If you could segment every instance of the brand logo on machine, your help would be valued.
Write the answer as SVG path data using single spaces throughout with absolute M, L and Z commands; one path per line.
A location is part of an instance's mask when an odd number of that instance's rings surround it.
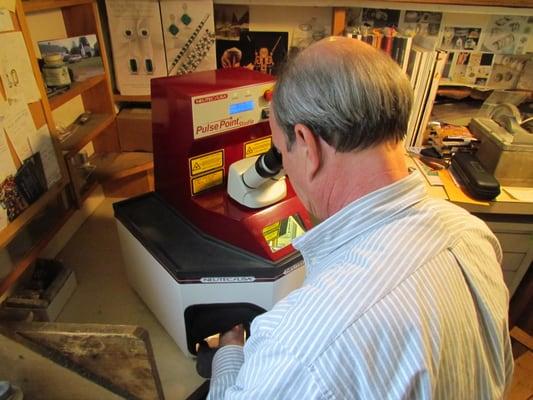
M 238 283 L 253 282 L 255 281 L 255 277 L 251 276 L 246 276 L 248 277 L 205 277 L 200 279 L 201 283 Z
M 238 118 L 229 117 L 218 121 L 209 122 L 205 124 L 197 126 L 196 131 L 196 136 L 219 131 L 224 131 L 230 129 L 234 129 L 254 124 L 254 120 L 252 119 L 242 120 Z
M 304 265 L 305 265 L 303 261 L 301 261 L 288 268 L 283 271 L 283 275 L 287 275 L 295 270 L 301 268 L 299 267 L 304 267 Z
M 195 99 L 194 102 L 196 104 L 201 104 L 219 100 L 226 99 L 228 96 L 228 94 L 224 93 L 225 94 L 220 94 L 203 97 Z

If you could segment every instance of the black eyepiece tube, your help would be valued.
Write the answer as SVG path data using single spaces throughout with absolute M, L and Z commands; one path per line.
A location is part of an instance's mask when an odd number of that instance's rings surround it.
M 252 165 L 243 173 L 242 178 L 244 184 L 250 188 L 257 188 L 281 171 L 282 167 L 282 157 L 280 152 L 273 145 L 269 150 L 269 151 L 259 156 L 254 165 Z
M 282 168 L 282 156 L 275 146 L 272 146 L 268 151 L 260 156 L 257 160 L 255 164 L 255 168 L 257 172 L 261 177 L 265 178 L 269 178 L 274 176 L 278 174 Z

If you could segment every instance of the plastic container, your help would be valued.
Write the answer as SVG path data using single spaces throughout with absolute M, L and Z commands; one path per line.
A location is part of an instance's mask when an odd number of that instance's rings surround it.
M 63 62 L 63 58 L 61 54 L 55 53 L 44 56 L 43 76 L 47 86 L 53 88 L 60 88 L 69 86 L 71 83 L 69 72 L 65 62 Z

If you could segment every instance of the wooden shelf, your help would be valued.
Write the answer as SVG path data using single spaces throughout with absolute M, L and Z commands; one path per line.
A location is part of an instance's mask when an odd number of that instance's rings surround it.
M 528 8 L 533 6 L 532 0 L 495 0 L 489 3 L 485 0 L 382 0 L 378 1 L 372 0 L 325 0 L 235 0 L 214 0 L 214 4 L 256 5 L 277 6 L 299 6 L 322 7 L 349 7 L 392 8 L 400 6 L 403 8 L 416 9 L 417 5 L 427 6 L 436 5 L 480 6 L 491 7 L 521 7 Z
M 153 169 L 153 153 L 141 152 L 124 152 L 120 153 L 111 153 L 95 154 L 90 157 L 90 162 L 97 167 L 93 173 L 98 181 L 104 181 L 123 178 L 129 176 Z
M 77 82 L 73 83 L 70 89 L 64 93 L 48 98 L 50 105 L 51 109 L 53 110 L 59 107 L 80 94 L 102 82 L 105 80 L 105 76 L 106 75 L 102 74 L 97 76 L 91 77 L 81 82 Z
M 13 239 L 21 229 L 31 221 L 37 214 L 43 210 L 46 206 L 54 197 L 58 196 L 61 191 L 67 184 L 66 179 L 56 183 L 41 196 L 37 201 L 32 204 L 21 214 L 13 221 L 8 224 L 4 229 L 0 231 L 0 247 L 3 247 Z
M 26 1 L 22 1 L 24 12 L 27 13 L 47 10 L 73 6 L 84 4 L 92 3 L 92 0 L 28 0 Z
M 115 102 L 150 102 L 151 100 L 151 96 L 149 95 L 124 95 L 114 94 L 113 98 Z
M 0 297 L 15 284 L 21 276 L 36 260 L 47 245 L 53 239 L 55 235 L 74 213 L 74 209 L 70 208 L 63 213 L 49 228 L 46 234 L 41 236 L 37 242 L 33 245 L 29 251 L 25 253 L 23 257 L 15 261 L 13 268 L 9 274 L 0 281 Z
M 115 116 L 110 114 L 92 114 L 89 120 L 83 125 L 78 125 L 75 131 L 65 140 L 60 143 L 60 149 L 67 152 L 66 156 L 71 157 L 81 150 L 84 146 L 90 142 L 96 137 L 114 121 Z

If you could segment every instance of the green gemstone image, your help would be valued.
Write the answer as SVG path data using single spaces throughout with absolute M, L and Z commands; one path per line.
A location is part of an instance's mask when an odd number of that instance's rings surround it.
M 175 36 L 179 33 L 179 29 L 175 24 L 171 24 L 168 29 L 169 32 L 174 36 Z
M 191 17 L 187 14 L 186 13 L 181 16 L 181 21 L 185 26 L 189 25 L 192 21 Z

